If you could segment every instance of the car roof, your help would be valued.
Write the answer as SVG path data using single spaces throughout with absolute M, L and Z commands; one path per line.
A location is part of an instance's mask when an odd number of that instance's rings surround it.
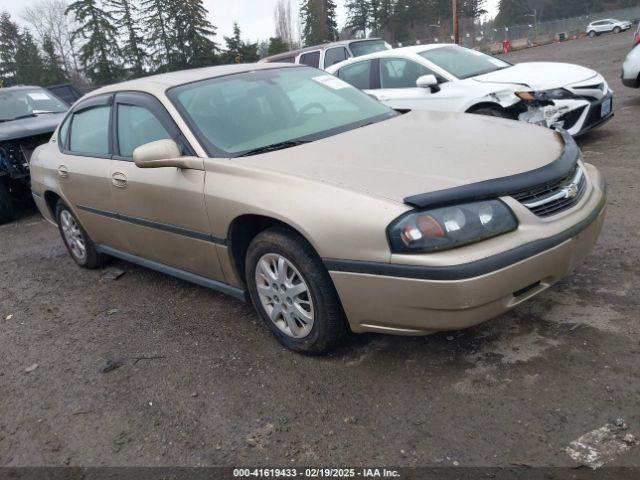
M 191 69 L 153 75 L 139 78 L 106 86 L 93 91 L 82 98 L 86 98 L 105 93 L 127 90 L 137 90 L 157 93 L 161 93 L 171 87 L 198 81 L 248 72 L 262 70 L 282 68 L 309 68 L 297 64 L 279 63 L 260 64 L 256 63 L 248 64 L 235 64 Z
M 452 46 L 456 46 L 456 44 L 448 43 L 439 43 L 435 44 L 424 44 L 399 48 L 388 50 L 384 50 L 357 57 L 352 58 L 335 65 L 339 65 L 341 66 L 354 63 L 365 60 L 378 58 L 382 58 L 406 55 L 418 55 L 419 53 L 443 47 Z
M 342 40 L 334 42 L 329 42 L 286 52 L 263 58 L 259 61 L 263 63 L 266 62 L 272 63 L 280 59 L 288 58 L 297 56 L 303 53 L 340 46 L 345 46 L 354 43 L 358 43 L 370 41 L 383 41 L 383 39 L 375 37 L 374 38 Z

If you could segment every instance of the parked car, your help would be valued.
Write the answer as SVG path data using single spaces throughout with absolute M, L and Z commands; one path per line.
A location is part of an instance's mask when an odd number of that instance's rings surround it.
M 71 105 L 83 96 L 83 93 L 76 88 L 70 83 L 60 84 L 46 87 L 49 91 L 69 105 Z
M 639 28 L 639 33 L 637 36 L 635 44 L 631 51 L 627 56 L 623 64 L 622 79 L 622 83 L 626 86 L 632 88 L 640 88 L 640 25 Z
M 327 69 L 328 72 L 374 96 L 389 107 L 400 109 L 466 112 L 508 118 L 555 128 L 563 128 L 573 135 L 581 135 L 613 118 L 613 94 L 603 76 L 588 68 L 570 64 L 541 62 L 511 64 L 503 60 L 453 44 L 435 44 L 407 47 L 379 52 L 343 62 Z
M 45 218 L 57 225 L 72 258 L 80 267 L 97 268 L 105 254 L 139 264 L 250 301 L 279 342 L 295 351 L 323 353 L 351 331 L 417 335 L 469 327 L 506 311 L 541 292 L 571 272 L 591 250 L 602 228 L 605 206 L 604 181 L 596 168 L 582 161 L 580 151 L 570 135 L 497 118 L 430 112 L 398 113 L 333 76 L 306 67 L 258 64 L 221 66 L 159 75 L 106 87 L 88 94 L 73 107 L 50 142 L 38 148 L 32 158 L 33 197 Z
M 23 86 L 19 87 L 0 88 L 0 224 L 13 218 L 15 201 L 23 194 L 29 194 L 29 163 L 33 150 L 38 146 L 49 141 L 54 130 L 68 108 L 67 104 L 43 88 L 32 86 Z
M 613 19 L 605 19 L 596 21 L 589 24 L 586 29 L 588 36 L 592 38 L 603 33 L 618 33 L 629 30 L 632 26 L 632 22 L 626 21 L 621 21 Z
M 316 68 L 325 69 L 335 64 L 348 59 L 392 48 L 389 44 L 382 39 L 376 38 L 368 38 L 370 39 L 349 40 L 308 47 L 303 49 L 284 53 L 260 59 L 260 63 L 292 63 L 301 64 Z

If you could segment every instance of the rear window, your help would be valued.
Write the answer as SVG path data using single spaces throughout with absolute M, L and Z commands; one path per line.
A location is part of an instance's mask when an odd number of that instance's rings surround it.
M 390 49 L 390 46 L 383 40 L 370 40 L 368 41 L 364 41 L 354 42 L 349 45 L 350 50 L 355 57 L 361 56 L 373 53 Z

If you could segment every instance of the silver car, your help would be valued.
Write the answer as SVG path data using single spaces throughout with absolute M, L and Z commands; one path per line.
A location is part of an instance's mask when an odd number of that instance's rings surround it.
M 632 88 L 640 88 L 640 24 L 636 33 L 634 43 L 634 47 L 627 56 L 623 64 L 622 83 L 626 86 Z
M 621 21 L 613 19 L 605 19 L 596 21 L 589 24 L 586 29 L 588 36 L 592 38 L 603 33 L 609 33 L 607 32 L 618 33 L 628 30 L 632 27 L 632 23 L 628 21 Z

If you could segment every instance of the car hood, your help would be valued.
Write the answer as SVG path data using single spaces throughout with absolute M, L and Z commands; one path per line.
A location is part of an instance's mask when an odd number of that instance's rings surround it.
M 558 159 L 564 150 L 564 142 L 555 131 L 532 125 L 498 118 L 467 114 L 415 111 L 394 118 L 303 145 L 265 154 L 233 159 L 243 165 L 284 174 L 303 177 L 403 203 L 406 197 L 517 174 L 540 168 Z
M 541 90 L 559 88 L 576 83 L 585 81 L 598 76 L 597 72 L 581 66 L 571 64 L 548 62 L 531 62 L 527 63 L 521 63 L 505 69 L 474 77 L 473 80 L 483 83 L 512 84 L 527 86 L 534 90 Z
M 56 114 L 42 114 L 35 117 L 30 117 L 12 121 L 0 122 L 0 141 L 5 141 L 18 139 L 42 134 L 51 133 L 55 130 L 58 124 L 63 118 L 66 113 L 58 113 Z

